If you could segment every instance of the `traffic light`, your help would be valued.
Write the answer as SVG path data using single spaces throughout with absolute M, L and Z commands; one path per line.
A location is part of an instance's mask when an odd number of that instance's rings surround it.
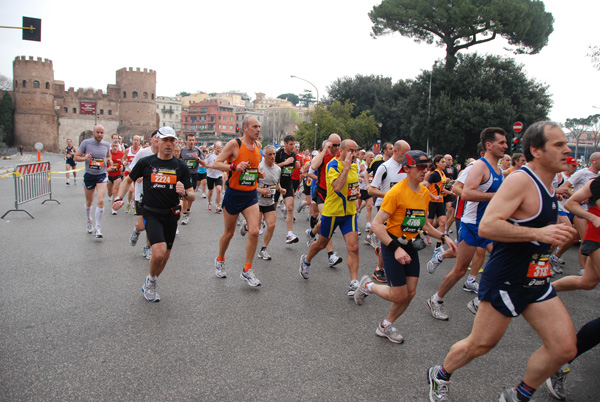
M 513 142 L 512 153 L 520 153 L 522 152 L 521 145 L 521 136 L 517 135 L 514 139 Z
M 25 40 L 36 41 L 41 42 L 41 19 L 27 17 L 23 17 L 23 32 L 22 39 Z

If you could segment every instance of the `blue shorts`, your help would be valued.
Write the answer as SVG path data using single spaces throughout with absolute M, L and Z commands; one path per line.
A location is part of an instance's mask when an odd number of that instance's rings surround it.
M 70 165 L 73 169 L 74 168 L 76 167 L 76 163 L 74 159 L 72 158 L 67 158 L 66 160 L 66 164 Z
M 485 248 L 489 244 L 494 242 L 488 239 L 483 238 L 478 235 L 478 226 L 474 224 L 468 224 L 461 221 L 460 223 L 459 236 L 459 242 L 464 241 L 471 246 L 476 247 Z
M 97 175 L 90 174 L 85 172 L 83 180 L 84 182 L 84 187 L 89 190 L 91 190 L 95 188 L 97 184 L 102 183 L 106 183 L 108 180 L 107 174 L 105 173 L 104 173 Z
M 258 198 L 256 189 L 249 191 L 242 191 L 234 189 L 227 187 L 223 198 L 222 207 L 231 215 L 237 215 L 247 208 L 253 205 L 258 203 Z
M 329 216 L 321 216 L 321 222 L 320 235 L 327 238 L 331 238 L 337 226 L 341 231 L 344 236 L 348 233 L 358 231 L 357 216 L 359 215 L 355 214 L 354 215 L 327 217 Z
M 411 262 L 408 264 L 402 264 L 395 259 L 394 254 L 388 247 L 381 243 L 381 251 L 384 264 L 384 269 L 387 279 L 388 285 L 394 287 L 406 285 L 406 276 L 415 277 L 419 278 L 420 268 L 418 253 L 411 245 L 402 248 L 406 251 L 411 258 Z
M 549 300 L 557 296 L 554 287 L 549 283 L 543 286 L 534 288 L 522 289 L 526 291 L 516 291 L 504 290 L 491 286 L 486 281 L 480 281 L 478 293 L 478 297 L 480 301 L 485 301 L 490 302 L 495 309 L 506 317 L 516 317 L 522 313 L 530 304 Z

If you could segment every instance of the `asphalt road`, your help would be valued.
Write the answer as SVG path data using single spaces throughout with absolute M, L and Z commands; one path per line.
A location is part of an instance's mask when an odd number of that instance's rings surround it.
M 141 243 L 133 249 L 128 242 L 135 218 L 120 211 L 118 216 L 105 215 L 102 226 L 105 239 L 100 242 L 85 232 L 84 199 L 81 177 L 76 185 L 66 186 L 63 174 L 52 175 L 53 196 L 60 204 L 37 199 L 21 206 L 36 218 L 14 211 L 0 221 L 1 250 L 0 279 L 2 286 L 0 304 L 0 399 L 4 401 L 103 400 L 297 401 L 427 401 L 426 368 L 442 362 L 451 345 L 469 334 L 474 317 L 465 307 L 473 294 L 463 292 L 458 284 L 445 299 L 449 322 L 433 320 L 425 303 L 453 264 L 446 260 L 432 276 L 424 268 L 432 253 L 431 246 L 420 252 L 422 271 L 415 299 L 396 324 L 406 341 L 399 346 L 375 335 L 376 324 L 385 317 L 390 304 L 372 294 L 360 308 L 346 294 L 349 277 L 345 262 L 334 269 L 328 268 L 324 251 L 314 259 L 309 281 L 298 275 L 299 256 L 306 251 L 306 244 L 285 245 L 285 222 L 279 211 L 276 232 L 269 248 L 273 261 L 254 260 L 254 268 L 263 285 L 252 289 L 238 277 L 244 260 L 245 239 L 236 234 L 226 257 L 227 280 L 214 276 L 214 260 L 223 226 L 221 215 L 208 211 L 204 198 L 194 204 L 189 225 L 181 227 L 169 262 L 157 285 L 162 301 L 154 304 L 144 301 L 141 288 L 149 263 L 141 256 Z M 450 394 L 454 401 L 494 401 L 505 387 L 515 387 L 523 375 L 528 358 L 542 343 L 523 318 L 516 318 L 494 350 L 453 374 Z M 594 385 L 600 365 L 596 349 L 575 360 L 567 384 L 570 401 L 598 401 Z M 598 290 L 561 293 L 577 329 L 597 315 Z M 0 180 L 0 215 L 14 206 L 13 176 Z M 362 244 L 364 233 L 360 238 L 360 275 L 371 274 L 376 260 L 372 247 Z M 32 153 L 0 161 L 0 171 L 9 171 L 16 162 L 36 160 Z M 566 274 L 578 273 L 576 248 L 566 253 Z M 64 169 L 61 155 L 43 154 L 41 160 L 50 160 L 54 171 Z M 343 258 L 347 257 L 342 237 L 336 234 L 333 246 Z M 294 233 L 302 235 L 309 223 L 299 213 Z M 537 401 L 553 401 L 543 385 L 533 398 Z

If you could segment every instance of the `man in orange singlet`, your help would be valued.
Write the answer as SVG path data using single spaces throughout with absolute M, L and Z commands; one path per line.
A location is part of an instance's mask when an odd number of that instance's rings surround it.
M 261 159 L 260 146 L 257 141 L 260 135 L 261 126 L 259 121 L 253 117 L 247 117 L 242 124 L 243 136 L 229 141 L 213 164 L 213 168 L 226 172 L 230 172 L 223 201 L 224 232 L 219 241 L 219 252 L 215 262 L 215 272 L 218 278 L 226 278 L 226 273 L 224 267 L 225 255 L 231 239 L 234 235 L 237 220 L 240 213 L 244 216 L 247 223 L 248 239 L 246 245 L 246 255 L 244 268 L 240 276 L 252 287 L 260 287 L 261 283 L 252 270 L 252 261 L 257 248 L 259 227 L 259 211 L 257 191 L 257 182 L 259 177 L 264 178 L 264 172 L 260 172 L 258 168 Z

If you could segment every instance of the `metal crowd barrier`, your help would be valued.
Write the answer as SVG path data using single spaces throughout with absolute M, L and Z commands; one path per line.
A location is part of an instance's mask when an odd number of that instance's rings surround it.
M 60 202 L 52 198 L 50 174 L 51 169 L 49 161 L 44 161 L 32 163 L 20 164 L 15 166 L 13 174 L 14 178 L 15 198 L 15 209 L 8 210 L 0 219 L 3 219 L 9 212 L 26 212 L 31 218 L 35 218 L 29 212 L 23 209 L 19 209 L 19 205 L 48 195 L 50 197 L 42 202 L 43 205 L 46 201 L 54 201 L 60 204 Z

